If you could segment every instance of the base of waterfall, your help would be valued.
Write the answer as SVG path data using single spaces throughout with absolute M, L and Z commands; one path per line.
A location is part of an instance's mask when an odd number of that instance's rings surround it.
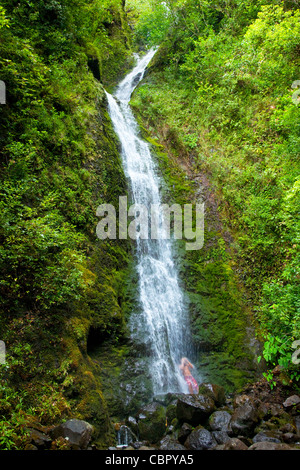
M 296 395 L 287 396 L 289 392 L 288 388 L 280 386 L 270 394 L 269 385 L 264 378 L 260 382 L 250 385 L 239 394 L 226 396 L 223 387 L 215 384 L 204 383 L 200 384 L 199 393 L 194 395 L 188 394 L 169 394 L 154 398 L 153 402 L 140 409 L 136 416 L 128 417 L 125 422 L 127 427 L 136 438 L 131 440 L 123 449 L 130 450 L 168 450 L 172 451 L 201 450 L 300 450 L 300 397 Z M 117 447 L 110 447 L 109 450 L 117 450 Z
M 112 425 L 111 435 L 115 434 L 115 445 L 105 449 L 110 451 L 135 450 L 175 451 L 220 450 L 300 450 L 300 396 L 295 394 L 295 390 L 282 383 L 281 371 L 276 370 L 274 374 L 277 385 L 271 392 L 268 382 L 264 379 L 249 385 L 234 395 L 225 395 L 223 387 L 208 383 L 200 383 L 199 394 L 169 394 L 155 398 L 153 402 L 141 408 L 135 416 L 130 416 L 122 423 Z M 74 418 L 56 425 L 44 426 L 39 423 L 32 423 L 30 428 L 26 428 L 27 440 L 24 450 L 99 450 L 93 441 L 94 427 L 88 422 Z

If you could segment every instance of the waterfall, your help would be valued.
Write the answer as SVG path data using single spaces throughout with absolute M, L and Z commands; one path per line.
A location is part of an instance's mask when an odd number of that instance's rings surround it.
M 117 448 L 127 447 L 132 442 L 136 441 L 137 439 L 136 437 L 130 429 L 125 425 L 121 425 L 120 428 L 117 433 Z
M 149 371 L 152 381 L 154 394 L 158 394 L 170 392 L 179 392 L 188 393 L 187 386 L 178 368 L 181 357 L 189 354 L 189 347 L 191 340 L 189 333 L 188 317 L 172 254 L 172 240 L 166 239 L 143 239 L 140 235 L 136 241 L 136 249 L 140 311 L 131 316 L 130 325 L 132 337 L 144 342 L 149 350 Z M 125 174 L 128 179 L 133 204 L 142 204 L 148 208 L 152 204 L 158 205 L 162 203 L 159 189 L 162 183 L 157 171 L 156 166 L 151 154 L 149 145 L 139 137 L 139 129 L 129 104 L 130 98 L 134 89 L 143 77 L 147 65 L 155 54 L 155 50 L 150 50 L 143 58 L 139 59 L 135 67 L 118 86 L 114 97 L 107 92 L 109 112 L 115 131 L 120 140 L 123 165 Z

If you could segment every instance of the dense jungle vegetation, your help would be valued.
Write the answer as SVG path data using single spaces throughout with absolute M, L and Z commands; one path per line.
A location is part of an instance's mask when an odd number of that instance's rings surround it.
M 151 10 L 138 22 L 137 37 L 140 41 L 163 42 L 145 83 L 134 96 L 133 104 L 148 124 L 148 128 L 190 166 L 194 175 L 204 172 L 209 178 L 221 201 L 219 209 L 223 221 L 234 238 L 231 248 L 234 252 L 233 259 L 251 298 L 251 303 L 265 340 L 264 357 L 272 365 L 280 365 L 291 369 L 291 379 L 299 378 L 298 368 L 292 365 L 293 342 L 300 337 L 299 298 L 299 210 L 300 206 L 299 179 L 299 100 L 297 90 L 299 83 L 299 64 L 300 14 L 298 1 L 254 1 L 181 1 L 167 2 L 168 10 L 162 16 L 161 8 Z
M 93 363 L 83 356 L 89 331 L 99 336 L 120 336 L 123 326 L 120 304 L 123 294 L 123 280 L 128 262 L 127 245 L 111 246 L 104 243 L 99 247 L 95 240 L 96 209 L 101 202 L 117 202 L 120 193 L 126 193 L 125 182 L 112 129 L 106 110 L 102 81 L 108 87 L 131 62 L 130 36 L 122 2 L 118 1 L 14 1 L 1 1 L 0 46 L 1 79 L 6 83 L 7 104 L 0 109 L 1 183 L 1 318 L 1 340 L 5 341 L 7 352 L 6 364 L 2 366 L 0 399 L 1 415 L 0 448 L 14 448 L 16 434 L 22 440 L 23 424 L 33 419 L 50 423 L 79 403 L 77 416 L 96 420 L 103 436 L 108 431 L 108 415 L 99 384 L 93 373 Z
M 155 149 L 165 148 L 169 157 L 158 152 L 163 172 L 178 201 L 189 189 L 177 174 L 184 165 L 191 181 L 199 174 L 205 175 L 218 201 L 218 215 L 230 237 L 230 243 L 218 234 L 217 245 L 203 255 L 189 253 L 186 261 L 191 270 L 188 283 L 199 290 L 202 277 L 209 279 L 209 259 L 218 259 L 219 282 L 210 288 L 222 290 L 224 274 L 232 283 L 229 271 L 237 275 L 247 297 L 246 306 L 253 314 L 258 333 L 264 340 L 263 356 L 270 370 L 266 374 L 272 388 L 272 368 L 278 364 L 285 368 L 288 379 L 297 387 L 300 378 L 299 366 L 292 361 L 294 340 L 300 340 L 299 234 L 300 230 L 300 145 L 299 93 L 300 12 L 298 0 L 210 0 L 89 0 L 0 0 L 0 79 L 6 83 L 7 103 L 0 106 L 0 219 L 0 340 L 6 341 L 7 362 L 0 366 L 0 449 L 22 448 L 28 422 L 52 424 L 69 415 L 85 419 L 96 426 L 95 440 L 105 448 L 111 437 L 109 406 L 103 394 L 100 368 L 86 352 L 96 343 L 109 339 L 117 348 L 126 334 L 126 316 L 130 308 L 132 257 L 128 241 L 101 242 L 95 238 L 96 209 L 100 203 L 118 204 L 118 197 L 127 191 L 116 139 L 107 113 L 104 87 L 110 90 L 133 64 L 133 53 L 154 45 L 161 45 L 143 83 L 134 94 L 132 104 Z M 225 325 L 227 309 L 220 312 Z M 201 323 L 196 312 L 192 321 Z M 232 354 L 240 344 L 231 345 Z

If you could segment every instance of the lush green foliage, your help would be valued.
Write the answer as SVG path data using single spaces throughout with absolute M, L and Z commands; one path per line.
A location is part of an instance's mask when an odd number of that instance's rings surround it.
M 91 371 L 92 365 L 80 355 L 86 353 L 87 336 L 92 325 L 99 333 L 99 337 L 121 337 L 124 330 L 120 304 L 124 295 L 123 283 L 128 261 L 126 244 L 114 246 L 98 241 L 95 232 L 97 222 L 96 207 L 103 202 L 116 202 L 118 196 L 127 190 L 114 135 L 107 113 L 104 90 L 99 78 L 109 86 L 127 68 L 130 54 L 130 37 L 125 21 L 124 4 L 118 0 L 94 1 L 89 2 L 68 0 L 42 2 L 3 0 L 0 10 L 0 79 L 6 83 L 7 105 L 0 105 L 0 206 L 1 210 L 0 237 L 0 338 L 7 343 L 8 363 L 0 369 L 0 394 L 1 448 L 11 448 L 16 435 L 22 436 L 22 413 L 25 420 L 33 416 L 41 421 L 50 423 L 68 413 L 73 395 L 86 403 L 86 409 L 77 413 L 81 416 L 89 412 L 106 427 L 107 413 L 99 384 Z M 99 394 L 96 408 L 89 411 L 89 398 L 84 396 L 93 389 Z
M 299 379 L 298 369 L 291 364 L 292 341 L 299 338 L 299 211 L 300 199 L 299 166 L 299 106 L 291 84 L 299 78 L 299 12 L 294 1 L 196 0 L 145 0 L 141 2 L 116 0 L 64 0 L 56 1 L 2 0 L 0 8 L 0 79 L 6 81 L 7 105 L 0 107 L 0 222 L 0 337 L 7 343 L 8 361 L 0 370 L 0 449 L 21 448 L 26 439 L 26 428 L 33 420 L 49 424 L 71 413 L 97 425 L 99 439 L 109 435 L 108 413 L 99 378 L 99 366 L 87 355 L 89 332 L 93 331 L 99 341 L 110 337 L 118 342 L 124 333 L 127 296 L 129 263 L 128 246 L 124 243 L 101 243 L 95 238 L 96 208 L 101 202 L 115 202 L 126 186 L 112 129 L 106 111 L 104 91 L 100 81 L 109 87 L 126 68 L 131 51 L 131 32 L 126 20 L 125 5 L 136 32 L 135 48 L 164 41 L 146 83 L 134 98 L 150 129 L 179 156 L 180 162 L 194 176 L 208 173 L 220 202 L 221 219 L 235 241 L 228 247 L 219 231 L 207 230 L 207 245 L 201 254 L 194 253 L 185 259 L 195 340 L 215 350 L 213 378 L 221 364 L 228 384 L 241 380 L 239 366 L 246 361 L 240 340 L 245 332 L 245 319 L 238 316 L 242 298 L 233 281 L 236 270 L 251 294 L 250 303 L 256 305 L 256 317 L 265 338 L 264 358 L 272 365 L 280 364 L 289 368 L 292 379 Z M 190 184 L 174 165 L 161 156 L 162 164 L 177 203 L 183 201 L 191 191 Z
M 84 288 L 83 274 L 86 268 L 82 251 L 87 244 L 87 235 L 92 232 L 95 221 L 94 210 L 101 198 L 95 196 L 96 178 L 101 188 L 101 197 L 105 195 L 110 180 L 109 167 L 96 168 L 94 161 L 98 156 L 92 121 L 99 112 L 94 104 L 103 98 L 103 90 L 95 85 L 92 74 L 87 72 L 87 48 L 76 45 L 82 40 L 84 44 L 93 39 L 94 31 L 107 21 L 109 16 L 113 19 L 109 4 L 100 8 L 97 2 L 88 5 L 89 9 L 97 9 L 99 17 L 95 18 L 96 26 L 89 23 L 85 3 L 71 12 L 72 3 L 36 3 L 35 7 L 27 2 L 22 2 L 17 9 L 13 9 L 13 3 L 5 2 L 12 27 L 2 31 L 1 62 L 1 78 L 6 82 L 8 106 L 1 108 L 1 141 L 2 147 L 1 184 L 1 226 L 3 243 L 1 247 L 3 308 L 8 312 L 24 302 L 28 308 L 48 308 L 78 297 Z M 88 22 L 75 26 L 73 22 L 79 22 L 80 15 Z M 26 17 L 31 17 L 31 24 L 27 26 Z M 63 40 L 62 49 L 57 45 Z M 42 49 L 47 42 L 47 51 Z M 56 53 L 61 49 L 61 56 Z
M 162 2 L 155 0 L 148 0 L 142 1 L 129 0 L 127 3 L 127 8 L 131 14 L 129 14 L 129 20 L 133 23 L 135 32 L 134 36 L 136 45 L 148 45 L 155 46 L 159 45 L 164 38 L 172 22 L 172 18 L 170 10 L 166 2 Z
M 166 143 L 173 145 L 195 175 L 201 172 L 209 173 L 215 192 L 219 195 L 222 220 L 234 238 L 233 248 L 236 269 L 251 296 L 250 302 L 256 306 L 256 317 L 265 340 L 265 357 L 272 366 L 278 363 L 289 368 L 292 376 L 298 378 L 296 366 L 291 363 L 292 341 L 300 338 L 299 319 L 299 236 L 300 230 L 299 207 L 299 188 L 300 112 L 292 85 L 299 77 L 300 12 L 294 1 L 282 3 L 276 1 L 252 2 L 239 1 L 231 2 L 211 2 L 188 0 L 184 2 L 169 2 L 173 17 L 172 25 L 152 67 L 153 72 L 148 75 L 148 83 L 140 88 L 134 99 L 134 105 L 141 110 L 148 125 L 155 130 Z M 270 357 L 270 337 L 272 342 L 272 353 Z

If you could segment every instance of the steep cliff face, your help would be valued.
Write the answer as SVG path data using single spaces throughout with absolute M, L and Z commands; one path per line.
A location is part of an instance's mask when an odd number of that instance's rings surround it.
M 106 402 L 102 394 L 101 369 L 89 356 L 94 344 L 109 338 L 112 342 L 121 340 L 124 334 L 125 288 L 131 254 L 126 242 L 111 244 L 96 238 L 96 209 L 100 203 L 117 204 L 119 194 L 126 195 L 126 184 L 119 156 L 118 145 L 106 110 L 107 104 L 102 82 L 110 86 L 130 64 L 130 36 L 124 24 L 125 15 L 122 1 L 80 3 L 69 1 L 36 3 L 4 1 L 0 11 L 0 79 L 6 83 L 6 105 L 0 106 L 1 202 L 1 292 L 0 339 L 6 342 L 7 360 L 1 370 L 0 397 L 4 448 L 16 446 L 16 436 L 22 436 L 27 422 L 37 420 L 43 424 L 50 424 L 70 415 L 85 419 L 95 425 L 95 439 L 107 444 L 111 433 Z

